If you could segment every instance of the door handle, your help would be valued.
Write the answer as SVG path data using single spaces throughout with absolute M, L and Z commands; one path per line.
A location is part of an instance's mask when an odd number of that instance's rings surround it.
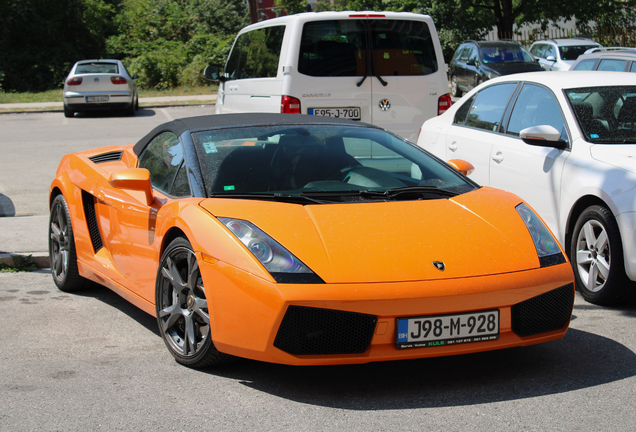
M 499 151 L 492 156 L 492 160 L 498 163 L 501 163 L 504 159 L 503 153 Z
M 457 143 L 454 141 L 448 146 L 449 150 L 453 152 L 457 150 Z

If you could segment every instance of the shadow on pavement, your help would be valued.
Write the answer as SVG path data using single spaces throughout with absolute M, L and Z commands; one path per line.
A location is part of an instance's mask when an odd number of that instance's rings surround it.
M 146 108 L 140 108 L 136 111 L 135 116 L 131 116 L 127 115 L 122 111 L 112 110 L 99 110 L 93 111 L 77 112 L 73 118 L 76 119 L 101 118 L 116 118 L 120 117 L 122 118 L 145 117 L 151 117 L 156 115 L 156 111 L 154 109 Z
M 456 356 L 400 361 L 371 363 L 359 365 L 298 367 L 266 363 L 242 359 L 230 365 L 194 372 L 229 378 L 255 390 L 286 399 L 307 404 L 353 410 L 382 410 L 461 406 L 522 399 L 568 392 L 609 383 L 636 376 L 636 354 L 623 345 L 611 339 L 582 330 L 570 329 L 564 339 L 532 346 Z M 155 318 L 138 309 L 108 289 L 95 284 L 75 295 L 93 297 L 121 311 L 160 337 Z M 614 309 L 629 317 L 636 317 L 636 304 Z M 605 309 L 591 304 L 575 305 L 575 311 L 594 308 Z

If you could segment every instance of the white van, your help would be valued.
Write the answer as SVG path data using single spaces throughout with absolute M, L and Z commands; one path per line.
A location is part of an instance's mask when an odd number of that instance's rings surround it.
M 440 114 L 450 107 L 451 103 L 444 60 L 436 29 L 431 18 L 425 15 L 397 12 L 311 12 L 277 18 L 249 25 L 239 32 L 222 74 L 219 66 L 207 66 L 205 73 L 207 79 L 219 82 L 216 113 L 257 112 L 297 113 L 355 119 L 381 126 L 415 142 L 420 127 L 424 120 Z

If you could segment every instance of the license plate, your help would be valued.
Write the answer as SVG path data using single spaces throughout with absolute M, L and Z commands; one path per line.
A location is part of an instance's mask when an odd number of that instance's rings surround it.
M 105 102 L 109 101 L 109 96 L 107 95 L 105 96 L 87 96 L 86 98 L 86 102 Z
M 402 318 L 397 318 L 397 348 L 401 349 L 440 346 L 494 340 L 499 338 L 499 310 L 491 310 L 459 314 Z
M 342 118 L 354 120 L 361 120 L 361 112 L 360 108 L 353 107 L 351 108 L 308 108 L 308 114 L 311 115 L 322 116 L 338 118 Z

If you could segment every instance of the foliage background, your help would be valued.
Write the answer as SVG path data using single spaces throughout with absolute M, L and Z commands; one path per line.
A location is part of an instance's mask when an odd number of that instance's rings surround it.
M 0 91 L 31 92 L 60 88 L 71 66 L 78 60 L 94 58 L 115 58 L 123 60 L 130 72 L 138 76 L 137 83 L 142 89 L 163 89 L 172 87 L 204 84 L 202 70 L 208 63 L 223 65 L 236 33 L 250 21 L 245 0 L 0 0 Z M 614 31 L 633 32 L 636 13 L 636 0 L 471 0 L 341 0 L 335 5 L 323 0 L 314 5 L 314 10 L 385 10 L 415 12 L 431 15 L 437 28 L 447 62 L 459 44 L 466 39 L 480 39 L 496 24 L 501 36 L 512 34 L 513 24 L 538 23 L 545 27 L 550 20 L 576 18 L 582 35 L 598 31 L 598 26 Z M 307 0 L 276 0 L 277 6 L 291 13 L 306 11 Z

